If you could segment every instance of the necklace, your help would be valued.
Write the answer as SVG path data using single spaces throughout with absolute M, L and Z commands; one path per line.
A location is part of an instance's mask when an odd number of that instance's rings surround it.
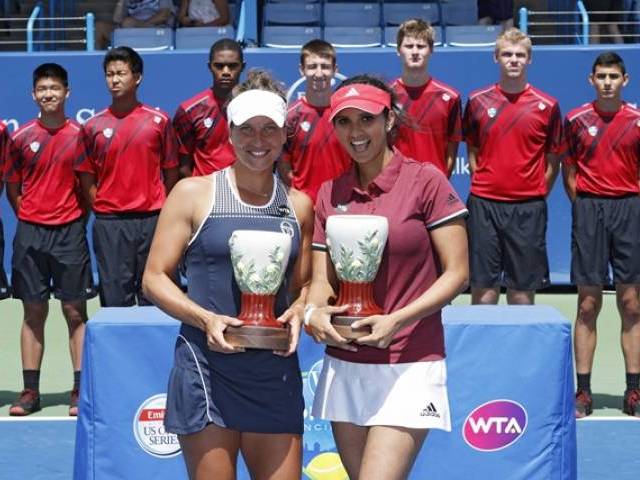
M 235 171 L 232 176 L 233 182 L 238 190 L 241 190 L 263 198 L 270 198 L 272 194 L 272 190 L 267 193 L 258 192 L 248 188 L 241 186 L 238 182 L 235 173 Z M 273 185 L 272 183 L 272 187 L 273 189 Z
M 240 190 L 265 198 L 269 198 L 270 197 L 272 192 L 266 193 L 262 193 L 254 191 L 245 187 L 243 187 L 237 184 L 237 181 L 236 183 L 236 187 Z

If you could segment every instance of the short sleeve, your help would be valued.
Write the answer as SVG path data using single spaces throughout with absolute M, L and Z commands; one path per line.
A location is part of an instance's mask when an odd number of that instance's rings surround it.
M 312 241 L 314 250 L 327 251 L 326 240 L 326 233 L 325 228 L 329 210 L 330 203 L 331 189 L 334 182 L 325 182 L 321 187 L 319 191 L 314 209 L 315 210 L 314 227 L 313 239 Z
M 473 106 L 472 101 L 473 100 L 469 99 L 466 104 L 462 121 L 462 129 L 464 138 L 467 145 L 474 147 L 479 147 L 479 143 L 478 132 L 479 130 L 477 121 L 473 115 Z
M 4 150 L 4 155 L 3 180 L 7 183 L 18 183 L 22 182 L 23 156 L 18 142 L 13 138 L 7 135 Z
M 575 140 L 574 136 L 572 132 L 572 127 L 571 123 L 567 117 L 564 124 L 562 139 L 563 138 L 562 146 L 560 154 L 562 163 L 569 166 L 576 166 L 576 149 Z
M 445 176 L 436 168 L 430 165 L 423 165 L 422 171 L 419 175 L 421 182 L 424 178 L 424 185 L 422 189 L 422 195 L 423 217 L 426 228 L 430 230 L 441 226 L 454 219 L 467 217 L 468 212 L 466 207 Z
M 79 135 L 82 146 L 84 152 L 82 157 L 77 157 L 77 161 L 74 164 L 74 170 L 78 172 L 96 174 L 94 158 L 95 153 L 94 148 L 94 142 L 91 125 L 85 124 L 81 126 L 81 130 Z
M 1 181 L 4 177 L 5 166 L 7 162 L 7 154 L 8 143 L 10 139 L 9 134 L 7 128 L 0 125 L 0 179 Z
M 173 118 L 172 124 L 179 143 L 179 154 L 189 155 L 194 152 L 195 136 L 193 126 L 188 115 L 181 105 L 179 106 Z
M 553 107 L 549 121 L 548 129 L 547 152 L 552 153 L 560 154 L 563 148 L 562 119 L 560 111 L 559 104 L 556 102 Z
M 458 95 L 453 103 L 449 112 L 448 125 L 448 142 L 459 142 L 463 139 L 462 132 L 462 114 L 461 99 Z
M 179 164 L 178 157 L 179 145 L 176 133 L 171 122 L 167 120 L 164 125 L 162 142 L 163 148 L 161 162 L 161 169 L 168 169 L 177 167 Z

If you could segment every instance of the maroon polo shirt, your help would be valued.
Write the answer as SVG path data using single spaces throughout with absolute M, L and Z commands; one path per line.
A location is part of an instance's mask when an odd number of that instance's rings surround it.
M 93 173 L 97 179 L 97 188 L 94 211 L 101 214 L 136 213 L 153 212 L 161 209 L 166 196 L 162 176 L 162 170 L 178 167 L 178 142 L 170 120 L 166 113 L 139 103 L 135 108 L 123 114 L 117 114 L 109 108 L 98 113 L 83 126 L 83 135 L 88 157 L 75 166 L 75 171 Z
M 294 102 L 287 112 L 287 141 L 283 154 L 283 160 L 291 164 L 293 175 L 292 183 L 295 188 L 305 193 L 315 202 L 320 186 L 326 181 L 335 178 L 344 172 L 350 167 L 351 161 L 349 156 L 336 137 L 334 131 L 333 126 L 329 120 L 330 110 L 329 106 L 319 107 L 310 105 L 304 97 Z
M 389 232 L 380 267 L 374 283 L 374 298 L 387 314 L 407 305 L 424 293 L 438 278 L 440 270 L 439 261 L 431 242 L 430 231 L 454 219 L 466 216 L 467 210 L 446 178 L 434 165 L 409 160 L 396 150 L 390 162 L 365 190 L 360 189 L 355 166 L 334 181 L 326 182 L 320 189 L 315 209 L 314 248 L 326 251 L 325 225 L 328 217 L 335 214 L 352 215 L 370 214 L 385 216 L 389 222 Z M 335 358 L 358 363 L 403 363 L 443 359 L 445 355 L 441 312 L 437 311 L 399 331 L 386 350 L 360 345 L 356 353 L 328 347 L 326 352 Z
M 221 170 L 235 162 L 235 153 L 229 141 L 229 129 L 224 108 L 225 100 L 215 97 L 213 90 L 210 88 L 183 102 L 179 107 L 174 115 L 173 124 L 180 143 L 180 153 L 191 156 L 193 160 L 193 176 L 207 175 L 215 171 Z
M 638 173 L 640 154 L 640 111 L 625 102 L 617 112 L 601 112 L 593 102 L 582 106 L 571 111 L 566 117 L 564 133 L 565 141 L 565 154 L 562 162 L 576 167 L 576 188 L 577 192 L 603 196 L 619 196 L 629 194 L 638 194 L 640 191 L 638 183 L 639 177 Z
M 404 111 L 408 115 L 410 122 L 400 125 L 394 146 L 406 156 L 420 162 L 430 162 L 437 166 L 444 174 L 448 176 L 447 166 L 445 160 L 448 144 L 452 142 L 459 143 L 462 139 L 461 116 L 461 101 L 459 93 L 449 86 L 432 78 L 426 84 L 416 87 L 406 86 L 400 77 L 391 84 Z
M 546 153 L 560 153 L 562 148 L 562 120 L 558 103 L 556 99 L 527 84 L 524 90 L 516 94 L 504 92 L 497 83 L 484 89 L 473 92 L 470 96 L 464 113 L 463 126 L 466 141 L 469 147 L 477 147 L 477 167 L 471 178 L 471 193 L 480 197 L 500 201 L 518 201 L 541 197 L 547 194 L 545 175 L 547 166 Z
M 55 129 L 45 127 L 39 120 L 35 119 L 25 124 L 13 134 L 6 152 L 6 163 L 4 175 L 4 182 L 21 184 L 22 199 L 17 215 L 20 220 L 51 226 L 62 225 L 76 220 L 83 215 L 78 198 L 78 183 L 72 166 L 86 156 L 82 141 L 80 124 L 68 119 L 63 125 Z

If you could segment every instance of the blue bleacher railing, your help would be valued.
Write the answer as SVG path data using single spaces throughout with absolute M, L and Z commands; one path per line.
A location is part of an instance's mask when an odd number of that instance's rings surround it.
M 577 7 L 581 17 L 582 23 L 582 43 L 585 45 L 589 45 L 589 19 L 587 11 L 582 1 L 578 0 L 577 3 Z
M 522 32 L 526 34 L 528 33 L 528 11 L 526 7 L 521 7 L 519 10 L 519 27 Z
M 27 24 L 27 29 L 26 33 L 27 41 L 27 52 L 34 52 L 34 25 L 37 19 L 41 14 L 42 4 L 38 2 L 34 8 L 29 17 Z
M 89 12 L 86 16 L 86 51 L 94 51 L 95 37 L 95 17 L 93 13 Z

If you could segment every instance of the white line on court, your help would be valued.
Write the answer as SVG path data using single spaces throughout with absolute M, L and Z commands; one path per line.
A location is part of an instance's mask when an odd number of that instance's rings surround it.
M 73 422 L 76 421 L 76 417 L 54 417 L 43 416 L 39 417 L 0 417 L 0 422 L 28 422 L 49 421 L 69 421 Z
M 628 416 L 623 417 L 617 416 L 598 416 L 594 417 L 590 416 L 585 418 L 578 419 L 576 420 L 580 422 L 587 421 L 585 422 L 600 421 L 617 421 L 626 422 L 624 421 L 635 422 L 640 421 L 640 418 Z

